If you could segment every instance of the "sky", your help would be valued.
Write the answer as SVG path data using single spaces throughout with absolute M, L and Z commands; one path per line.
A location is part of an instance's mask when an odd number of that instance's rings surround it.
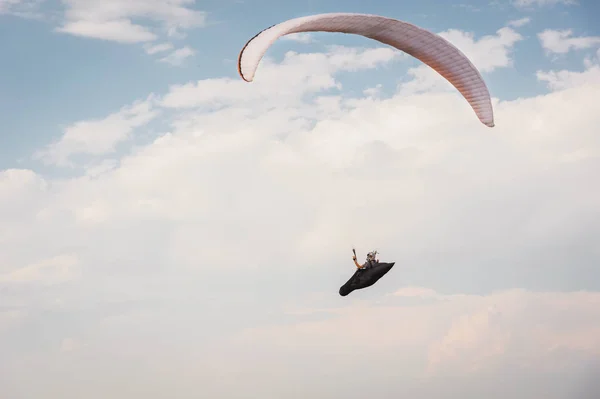
M 0 390 L 3 399 L 190 398 L 391 398 L 590 399 L 600 397 L 600 188 L 594 183 L 600 170 L 598 95 L 600 91 L 600 3 L 593 0 L 507 0 L 390 2 L 386 1 L 162 0 L 0 0 L 0 119 Z M 441 35 L 463 51 L 480 71 L 491 93 L 496 127 L 484 127 L 459 93 L 426 65 L 401 52 L 364 37 L 331 33 L 295 34 L 278 40 L 267 52 L 252 83 L 243 82 L 236 70 L 237 55 L 246 41 L 262 29 L 291 18 L 326 12 L 355 12 L 377 14 L 409 22 Z M 337 290 L 353 274 L 352 246 L 362 261 L 369 250 L 378 249 L 380 259 L 397 263 L 375 286 L 340 297 Z

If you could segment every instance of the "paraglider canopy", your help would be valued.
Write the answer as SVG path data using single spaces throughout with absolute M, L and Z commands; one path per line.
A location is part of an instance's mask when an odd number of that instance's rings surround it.
M 278 38 L 292 33 L 309 32 L 337 32 L 361 35 L 378 41 L 410 54 L 436 71 L 454 86 L 468 102 L 481 122 L 489 127 L 494 127 L 494 118 L 489 91 L 479 72 L 467 57 L 457 48 L 440 36 L 409 23 L 377 15 L 349 13 L 330 13 L 307 16 L 288 20 L 265 29 L 257 34 L 246 43 L 239 54 L 238 61 L 238 72 L 245 81 L 251 82 L 262 58 L 268 49 Z

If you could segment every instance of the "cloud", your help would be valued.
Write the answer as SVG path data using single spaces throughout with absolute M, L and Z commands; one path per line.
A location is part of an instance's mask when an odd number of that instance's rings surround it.
M 514 20 L 512 20 L 508 22 L 508 26 L 517 27 L 521 27 L 530 23 L 532 18 L 526 17 L 523 18 Z
M 575 87 L 584 87 L 588 85 L 594 86 L 600 83 L 600 49 L 598 51 L 595 59 L 591 58 L 586 58 L 584 61 L 585 70 L 581 71 L 564 70 L 556 71 L 546 71 L 538 70 L 536 73 L 537 79 L 546 83 L 549 89 L 554 90 L 562 90 Z
M 0 15 L 5 14 L 12 15 L 24 18 L 40 18 L 41 14 L 38 12 L 39 4 L 46 0 L 0 0 Z
M 482 9 L 471 4 L 454 4 L 453 7 L 455 7 L 462 8 L 471 12 L 480 12 L 481 10 Z
M 0 12 L 4 13 L 5 12 L 6 12 L 16 5 L 17 5 L 21 3 L 21 0 L 0 0 Z
M 546 82 L 549 88 L 553 90 L 561 90 L 573 87 L 589 84 L 595 85 L 600 83 L 600 66 L 595 65 L 582 72 L 577 72 L 568 70 L 554 71 L 538 71 L 537 76 L 538 80 Z
M 130 138 L 133 131 L 138 128 L 147 124 L 158 115 L 158 110 L 153 107 L 153 97 L 123 108 L 101 120 L 80 121 L 66 128 L 63 136 L 57 141 L 35 155 L 36 159 L 41 159 L 48 163 L 65 166 L 70 164 L 70 158 L 74 155 L 82 154 L 101 155 L 115 151 L 116 145 Z
M 560 54 L 565 54 L 573 50 L 587 49 L 596 46 L 600 46 L 600 36 L 596 37 L 595 36 L 581 37 L 572 37 L 573 33 L 572 30 L 555 30 L 547 29 L 537 35 L 543 48 L 549 53 Z
M 438 293 L 434 290 L 420 287 L 404 287 L 393 294 L 394 296 L 403 297 L 408 297 L 429 298 L 437 298 L 439 297 Z
M 304 32 L 300 32 L 300 33 L 289 34 L 285 36 L 282 37 L 282 40 L 286 40 L 293 41 L 306 44 L 314 41 L 313 36 L 309 33 Z
M 293 52 L 287 52 L 283 60 L 279 65 L 266 57 L 261 63 L 257 72 L 255 84 L 249 84 L 238 79 L 233 80 L 228 78 L 206 80 L 182 85 L 176 85 L 162 98 L 162 105 L 169 108 L 195 108 L 203 105 L 217 107 L 236 104 L 261 102 L 257 107 L 267 107 L 280 102 L 284 97 L 293 102 L 307 94 L 340 87 L 332 75 L 340 71 L 353 71 L 369 69 L 384 65 L 401 57 L 401 53 L 392 49 L 385 48 L 357 49 L 335 46 L 326 53 L 316 53 L 300 54 Z
M 512 0 L 512 4 L 520 8 L 526 8 L 534 6 L 541 7 L 549 6 L 564 5 L 577 5 L 579 1 L 575 0 Z
M 82 344 L 76 340 L 75 340 L 71 338 L 65 338 L 61 343 L 61 349 L 60 347 L 61 352 L 73 352 L 81 349 L 82 348 Z
M 470 301 L 479 302 L 476 309 L 453 319 L 452 325 L 442 338 L 429 346 L 428 365 L 430 371 L 443 367 L 449 372 L 476 371 L 485 368 L 498 368 L 498 362 L 510 362 L 501 368 L 514 366 L 524 370 L 542 368 L 546 371 L 562 371 L 578 364 L 549 364 L 554 356 L 559 356 L 562 350 L 580 355 L 579 362 L 590 361 L 598 355 L 600 350 L 600 340 L 597 334 L 600 329 L 600 325 L 591 325 L 586 322 L 582 313 L 593 312 L 592 308 L 600 299 L 598 293 L 531 293 L 519 291 L 496 293 L 487 297 L 464 297 L 450 301 L 470 308 Z M 571 324 L 564 326 L 563 321 L 567 312 L 564 307 L 573 304 L 578 308 Z M 522 345 L 527 348 L 525 353 L 516 349 Z M 524 330 L 525 325 L 535 325 L 535 328 Z
M 97 21 L 88 21 L 84 20 L 69 23 L 65 26 L 58 29 L 58 31 L 75 35 L 124 43 L 135 43 L 152 41 L 157 39 L 157 36 L 142 26 L 132 24 L 129 20 Z
M 175 45 L 170 42 L 156 42 L 160 40 L 180 40 L 185 38 L 188 30 L 205 26 L 207 14 L 194 8 L 195 0 L 130 0 L 60 0 L 65 9 L 61 14 L 62 23 L 56 27 L 55 31 L 76 36 L 125 44 L 142 44 L 147 54 L 152 55 L 171 50 Z M 38 18 L 42 16 L 38 11 L 39 7 L 45 0 L 0 0 L 0 13 L 7 13 L 24 17 L 33 17 Z M 195 53 L 190 47 L 185 46 L 160 59 L 159 62 L 165 62 L 178 67 L 188 57 Z
M 56 29 L 61 32 L 84 37 L 113 41 L 123 43 L 131 43 L 150 42 L 156 40 L 161 31 L 165 33 L 171 33 L 177 30 L 184 30 L 204 26 L 206 14 L 189 7 L 194 4 L 194 0 L 135 0 L 131 1 L 115 0 L 61 0 L 66 8 L 64 25 Z M 161 29 L 154 29 L 155 23 L 160 24 Z
M 185 47 L 178 49 L 174 51 L 168 55 L 160 59 L 160 61 L 170 64 L 174 66 L 180 66 L 184 63 L 186 59 L 194 55 L 195 51 L 186 45 Z
M 484 128 L 458 93 L 417 81 L 412 92 L 377 93 L 381 70 L 406 58 L 387 48 L 355 49 L 335 46 L 324 53 L 287 53 L 281 61 L 265 59 L 253 84 L 231 79 L 210 79 L 172 86 L 166 94 L 154 94 L 101 119 L 74 123 L 61 138 L 41 151 L 46 161 L 73 165 L 71 176 L 53 175 L 42 170 L 10 169 L 0 173 L 0 353 L 0 385 L 8 397 L 145 397 L 194 397 L 199 385 L 206 397 L 250 396 L 381 397 L 552 398 L 595 397 L 599 347 L 598 247 L 600 190 L 593 183 L 600 168 L 599 116 L 595 106 L 600 84 L 594 80 L 565 79 L 548 93 L 509 101 L 494 100 L 497 122 L 495 129 Z M 358 245 L 359 256 L 373 246 L 398 265 L 372 288 L 341 299 L 336 290 L 353 273 L 350 246 Z M 487 73 L 511 64 L 510 49 L 520 36 L 510 29 L 478 39 L 463 33 L 449 33 Z M 163 132 L 154 139 L 125 146 L 134 132 L 159 116 Z M 581 73 L 594 73 L 597 64 L 590 59 Z M 355 90 L 345 91 L 349 71 Z M 362 71 L 365 85 L 353 78 Z
M 303 395 L 329 397 L 353 395 L 359 397 L 375 390 L 379 396 L 384 392 L 391 396 L 407 394 L 425 398 L 478 397 L 483 388 L 507 378 L 517 386 L 506 385 L 490 394 L 492 398 L 512 397 L 527 398 L 557 389 L 562 393 L 551 397 L 577 397 L 578 391 L 587 389 L 589 395 L 594 387 L 571 378 L 553 379 L 553 374 L 562 373 L 593 374 L 591 367 L 600 352 L 600 327 L 598 309 L 600 294 L 588 292 L 557 293 L 551 292 L 535 293 L 522 290 L 503 291 L 488 295 L 446 296 L 426 288 L 419 289 L 445 299 L 441 301 L 426 301 L 405 305 L 389 301 L 328 309 L 329 317 L 310 320 L 306 313 L 294 322 L 247 329 L 236 338 L 234 350 L 250 347 L 253 354 L 261 353 L 264 365 L 257 363 L 252 373 L 257 375 L 270 369 L 270 365 L 286 359 L 287 370 L 271 369 L 269 375 L 278 380 L 284 380 L 289 388 L 281 388 L 280 396 L 300 381 L 294 377 L 311 359 L 321 359 L 302 374 L 313 382 L 301 388 Z M 377 367 L 361 373 L 363 378 L 350 382 L 343 376 L 362 366 L 366 360 Z M 327 390 L 333 388 L 329 381 L 336 381 L 336 392 Z M 536 383 L 527 383 L 535 375 Z
M 4 275 L 0 274 L 0 283 L 23 283 L 40 281 L 44 283 L 57 283 L 67 281 L 76 278 L 78 273 L 77 268 L 79 261 L 76 255 L 71 254 L 58 256 L 29 265 L 15 270 Z
M 153 242 L 166 263 L 176 260 L 178 265 L 194 268 L 200 252 L 207 262 L 217 261 L 254 267 L 243 255 L 270 243 L 269 258 L 292 261 L 299 253 L 312 263 L 320 256 L 330 256 L 354 242 L 381 247 L 402 241 L 417 263 L 435 262 L 419 258 L 422 252 L 458 253 L 452 262 L 459 262 L 463 247 L 473 248 L 472 262 L 482 262 L 497 251 L 494 242 L 505 242 L 517 258 L 526 247 L 516 242 L 563 242 L 565 246 L 587 231 L 575 223 L 594 211 L 594 203 L 580 203 L 580 198 L 595 198 L 593 187 L 579 187 L 579 180 L 569 180 L 570 173 L 589 175 L 598 146 L 594 133 L 597 116 L 590 108 L 598 86 L 578 86 L 546 96 L 496 104 L 499 123 L 493 134 L 474 133 L 480 128 L 466 102 L 454 92 L 436 91 L 425 94 L 403 94 L 388 98 L 342 98 L 334 91 L 340 87 L 335 74 L 351 69 L 380 67 L 396 57 L 385 49 L 337 49 L 326 54 L 288 54 L 278 67 L 273 62 L 263 65 L 262 76 L 252 84 L 219 78 L 174 87 L 156 102 L 176 112 L 170 132 L 113 163 L 86 173 L 89 177 L 61 182 L 43 210 L 47 220 L 69 220 L 68 228 L 77 230 L 81 226 L 107 226 L 106 237 L 94 241 L 101 247 L 122 246 L 109 226 L 114 223 L 131 230 L 152 220 L 156 227 L 133 239 L 128 250 L 132 266 L 147 262 L 148 240 Z M 103 121 L 77 123 L 63 138 L 44 151 L 50 160 L 66 162 L 70 153 L 110 154 L 116 143 L 126 138 L 134 127 L 143 125 L 157 111 L 142 102 L 136 107 L 127 107 Z M 355 228 L 374 220 L 387 221 L 374 233 Z M 360 189 L 367 181 L 381 193 L 376 198 Z M 170 231 L 169 250 L 162 250 L 161 231 Z M 556 173 L 567 179 L 568 188 L 556 186 Z M 533 249 L 526 255 L 542 261 L 546 255 Z M 484 189 L 492 183 L 501 191 L 492 193 Z M 209 249 L 230 247 L 234 241 L 237 251 Z M 568 223 L 560 233 L 550 227 Z M 505 210 L 501 218 L 496 218 L 497 206 Z M 562 168 L 569 159 L 574 171 Z M 322 248 L 323 239 L 330 243 L 328 251 Z M 472 221 L 471 211 L 482 216 Z M 548 204 L 546 208 L 537 208 L 540 201 Z M 564 130 L 577 132 L 565 137 Z M 278 220 L 289 220 L 283 228 Z M 533 193 L 545 193 L 541 199 Z M 562 260 L 554 258 L 558 268 Z
M 172 43 L 159 43 L 161 44 L 152 45 L 145 47 L 146 52 L 151 55 L 158 53 L 163 52 L 170 50 L 174 47 Z

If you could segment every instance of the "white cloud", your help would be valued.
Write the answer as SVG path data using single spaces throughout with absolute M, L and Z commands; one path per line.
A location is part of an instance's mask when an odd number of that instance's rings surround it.
M 600 36 L 576 37 L 572 37 L 573 34 L 572 30 L 555 30 L 547 29 L 537 35 L 543 48 L 549 53 L 561 54 L 565 54 L 572 50 L 576 50 L 587 49 L 596 46 L 600 46 Z
M 24 18 L 40 18 L 41 14 L 38 12 L 39 4 L 46 0 L 0 0 L 0 15 L 7 14 L 16 16 Z
M 172 43 L 159 43 L 161 44 L 152 45 L 145 47 L 146 52 L 151 55 L 158 53 L 163 52 L 170 50 L 174 47 Z
M 162 105 L 169 108 L 192 108 L 202 106 L 222 107 L 237 104 L 255 104 L 256 107 L 265 108 L 275 104 L 280 104 L 284 97 L 289 101 L 295 101 L 302 98 L 302 95 L 340 87 L 332 75 L 340 70 L 353 71 L 378 67 L 401 57 L 400 52 L 387 48 L 359 49 L 339 47 L 333 47 L 326 53 L 299 54 L 294 52 L 288 52 L 281 64 L 277 64 L 267 57 L 262 60 L 254 83 L 249 84 L 238 79 L 233 80 L 224 78 L 207 80 L 175 86 L 163 97 Z
M 516 27 L 521 27 L 530 23 L 532 18 L 526 17 L 523 18 L 509 21 L 508 24 L 509 26 Z
M 290 235 L 264 236 L 281 243 L 276 253 L 294 254 L 304 250 L 321 252 L 323 236 L 331 241 L 332 248 L 342 248 L 352 241 L 368 240 L 372 245 L 383 246 L 393 232 L 402 236 L 406 246 L 424 250 L 434 242 L 449 250 L 478 242 L 485 247 L 478 225 L 460 222 L 460 216 L 449 209 L 444 218 L 429 216 L 431 200 L 422 187 L 435 181 L 422 181 L 405 174 L 407 170 L 435 169 L 442 182 L 446 172 L 434 168 L 443 164 L 468 140 L 478 140 L 456 172 L 474 169 L 458 189 L 480 194 L 477 183 L 504 168 L 504 175 L 529 170 L 560 168 L 564 159 L 571 159 L 583 149 L 597 149 L 592 132 L 596 115 L 584 106 L 594 94 L 595 85 L 543 97 L 496 104 L 499 123 L 493 133 L 471 137 L 467 125 L 479 128 L 466 102 L 454 93 L 343 100 L 334 93 L 323 94 L 319 100 L 304 101 L 307 95 L 340 86 L 334 75 L 355 66 L 375 67 L 395 58 L 385 49 L 354 50 L 342 49 L 325 54 L 289 54 L 279 67 L 270 62 L 262 66 L 262 77 L 251 84 L 239 81 L 211 80 L 175 87 L 159 101 L 162 105 L 184 111 L 174 121 L 172 132 L 121 160 L 118 167 L 111 165 L 91 174 L 97 178 L 71 181 L 63 189 L 61 210 L 86 225 L 143 220 L 148 217 L 168 223 L 195 221 L 202 224 L 184 227 L 173 244 L 182 264 L 194 265 L 196 250 L 211 258 L 210 246 L 229 246 L 227 237 L 243 237 L 246 230 L 238 231 L 239 222 L 249 231 L 262 230 L 265 222 L 258 211 L 269 208 L 274 225 L 294 208 L 298 219 L 289 219 Z M 63 160 L 73 151 L 100 154 L 111 149 L 115 140 L 126 136 L 122 134 L 109 135 L 98 149 L 91 147 L 96 141 L 74 139 L 87 136 L 69 133 L 59 143 L 86 143 L 81 145 L 54 145 L 54 159 Z M 458 222 L 466 232 L 442 240 L 424 227 L 435 219 L 438 230 Z M 364 207 L 369 193 L 355 190 L 369 180 L 382 194 L 371 200 L 375 211 Z M 372 218 L 388 221 L 376 232 L 368 234 L 351 226 L 362 225 Z M 506 187 L 507 192 L 529 192 L 527 176 L 521 176 Z M 510 217 L 500 223 L 491 216 L 487 223 L 496 225 L 493 235 L 511 232 Z M 111 116 L 116 132 L 128 132 L 133 123 L 128 118 Z M 248 251 L 261 244 L 245 238 L 235 245 Z M 526 144 L 529 157 L 519 158 L 509 149 Z M 213 256 L 223 256 L 235 264 L 244 251 L 220 253 Z M 435 194 L 435 201 L 451 201 L 455 194 L 450 191 Z M 509 141 L 501 147 L 485 145 L 497 136 Z M 571 130 L 577 125 L 577 135 L 563 136 L 563 129 Z M 518 200 L 514 199 L 514 218 L 520 219 Z M 553 191 L 552 177 L 540 184 Z M 246 198 L 222 199 L 246 191 Z M 201 226 L 214 223 L 215 234 Z M 482 212 L 492 211 L 482 203 L 477 203 Z M 561 115 L 544 110 L 562 108 Z M 542 232 L 532 223 L 534 237 Z M 160 181 L 168 182 L 168 191 L 161 187 Z M 552 144 L 535 146 L 550 138 Z M 422 204 L 419 212 L 415 207 L 412 201 Z M 145 116 L 133 121 L 146 122 Z M 510 166 L 502 160 L 512 159 Z
M 26 316 L 25 312 L 18 310 L 14 310 L 10 309 L 8 310 L 0 309 L 0 333 L 2 333 L 23 320 Z
M 30 170 L 8 169 L 0 172 L 0 218 L 2 222 L 0 226 L 0 274 L 10 274 L 18 267 L 38 261 L 40 256 L 36 251 L 18 250 L 32 237 L 32 223 L 35 224 L 36 216 L 36 211 L 43 203 L 49 189 L 47 182 L 40 176 Z
M 600 83 L 600 65 L 595 65 L 582 72 L 577 72 L 568 70 L 554 71 L 537 71 L 537 78 L 541 81 L 547 82 L 548 87 L 553 90 L 561 90 L 588 84 L 595 85 Z
M 282 40 L 296 41 L 296 42 L 308 44 L 314 41 L 313 36 L 309 33 L 303 32 L 299 32 L 301 33 L 296 33 L 287 35 L 282 37 Z
M 301 397 L 364 397 L 479 398 L 483 391 L 490 399 L 542 397 L 564 399 L 594 393 L 595 362 L 600 354 L 599 293 L 566 291 L 598 288 L 600 189 L 593 184 L 600 168 L 598 81 L 573 80 L 545 95 L 495 103 L 497 126 L 490 130 L 481 125 L 466 102 L 456 92 L 430 86 L 385 97 L 370 89 L 380 83 L 376 71 L 403 57 L 389 49 L 332 48 L 325 54 L 288 54 L 280 64 L 266 58 L 252 84 L 223 78 L 173 86 L 163 97 L 135 103 L 101 120 L 77 123 L 44 152 L 48 160 L 67 162 L 73 154 L 90 154 L 102 159 L 71 177 L 46 176 L 29 170 L 7 169 L 0 174 L 0 353 L 0 385 L 7 396 L 18 397 L 194 397 L 200 385 L 206 397 L 238 397 L 242 385 L 246 396 Z M 354 243 L 363 257 L 365 249 L 379 248 L 382 259 L 396 260 L 396 267 L 373 287 L 340 299 L 336 290 L 353 272 L 350 248 Z M 449 33 L 487 72 L 511 64 L 510 48 L 519 38 L 512 30 L 502 30 L 484 40 L 453 32 Z M 175 114 L 167 133 L 116 158 L 113 149 L 154 116 L 160 106 Z M 341 95 L 341 72 L 367 70 L 367 98 Z M 516 286 L 539 291 L 506 290 Z M 597 65 L 585 63 L 587 74 Z M 70 258 L 74 268 L 62 268 Z
M 397 291 L 392 295 L 402 297 L 408 297 L 429 298 L 437 298 L 441 296 L 435 291 L 436 290 L 420 287 L 404 287 Z
M 252 371 L 257 375 L 268 370 L 272 379 L 283 380 L 292 388 L 298 380 L 294 377 L 310 359 L 322 359 L 304 372 L 303 377 L 312 381 L 311 385 L 299 388 L 304 396 L 337 397 L 351 395 L 363 396 L 377 387 L 390 396 L 412 393 L 415 397 L 476 398 L 484 386 L 495 386 L 493 398 L 511 397 L 524 398 L 535 397 L 554 388 L 560 389 L 562 394 L 553 397 L 576 397 L 576 390 L 593 388 L 578 385 L 567 379 L 553 380 L 553 373 L 576 372 L 584 376 L 586 363 L 591 365 L 600 353 L 600 328 L 599 315 L 600 293 L 536 293 L 519 290 L 512 290 L 481 296 L 472 295 L 448 296 L 445 301 L 419 302 L 408 305 L 396 304 L 392 301 L 327 309 L 330 316 L 312 320 L 298 316 L 295 322 L 248 329 L 236 339 L 233 351 L 241 351 L 244 347 L 263 358 Z M 365 378 L 356 380 L 351 384 L 340 383 L 346 374 L 364 365 L 365 358 L 376 367 L 361 372 Z M 519 386 L 497 388 L 500 379 L 509 378 Z M 284 362 L 287 370 L 270 369 L 271 363 Z M 526 383 L 534 375 L 545 383 Z M 524 378 L 514 378 L 509 370 L 517 370 Z M 334 387 L 327 381 L 336 381 L 336 393 L 328 391 Z M 285 396 L 286 388 L 280 388 L 279 395 Z M 266 384 L 259 387 L 267 390 Z
M 178 49 L 174 51 L 168 55 L 160 59 L 160 61 L 170 64 L 174 66 L 180 66 L 184 63 L 186 59 L 194 55 L 195 51 L 186 45 L 185 47 Z
M 471 4 L 454 4 L 451 6 L 455 7 L 462 8 L 471 12 L 480 12 L 481 10 L 482 9 Z
M 443 367 L 452 372 L 460 370 L 471 371 L 498 367 L 498 362 L 510 362 L 512 366 L 525 370 L 533 368 L 555 371 L 569 369 L 571 365 L 548 363 L 562 350 L 580 352 L 582 358 L 594 359 L 600 352 L 600 325 L 588 324 L 581 313 L 594 312 L 592 307 L 600 301 L 600 295 L 596 293 L 529 293 L 521 291 L 512 291 L 481 297 L 464 296 L 451 302 L 470 308 L 471 302 L 478 302 L 477 308 L 455 318 L 443 338 L 431 345 L 429 351 L 429 362 L 430 370 Z M 572 304 L 577 307 L 576 314 L 571 325 L 565 326 L 563 322 L 568 304 Z M 527 347 L 526 352 L 517 350 L 523 343 Z M 536 326 L 534 328 L 522 329 L 527 324 Z
M 40 282 L 53 284 L 68 281 L 78 277 L 79 273 L 78 267 L 80 262 L 76 254 L 58 256 L 19 268 L 9 273 L 4 274 L 0 274 L 0 283 L 17 283 Z
M 567 5 L 577 5 L 579 1 L 575 0 L 512 0 L 512 4 L 520 8 L 525 8 L 535 6 L 542 7 L 546 6 Z
M 141 26 L 133 24 L 130 20 L 96 21 L 92 21 L 82 20 L 69 23 L 65 26 L 58 29 L 58 31 L 75 35 L 125 43 L 135 43 L 152 41 L 157 39 L 157 36 L 147 29 Z
M 162 30 L 153 29 L 154 23 L 160 23 L 165 34 L 178 29 L 183 30 L 204 26 L 206 13 L 192 9 L 195 0 L 61 0 L 66 7 L 65 16 L 65 22 L 58 30 L 69 34 L 92 38 L 108 40 L 124 43 L 150 42 L 156 39 Z
M 584 61 L 585 70 L 581 71 L 564 70 L 556 71 L 546 71 L 538 70 L 536 73 L 537 79 L 547 83 L 548 88 L 552 90 L 562 90 L 577 87 L 594 86 L 600 84 L 600 50 L 599 48 L 595 59 L 591 58 L 586 58 Z
M 69 165 L 72 155 L 84 154 L 101 155 L 115 151 L 116 145 L 130 138 L 135 129 L 147 124 L 158 115 L 159 111 L 153 107 L 153 96 L 143 101 L 138 102 L 130 106 L 125 107 L 101 120 L 81 121 L 66 128 L 63 136 L 57 141 L 36 154 L 36 158 L 61 166 Z
M 0 14 L 9 12 L 12 9 L 23 2 L 22 0 L 0 0 Z
M 363 93 L 365 96 L 370 97 L 376 97 L 380 96 L 383 86 L 382 84 L 378 84 L 374 87 L 370 87 L 364 90 Z
M 84 345 L 76 340 L 72 338 L 66 338 L 62 340 L 61 345 L 61 349 L 60 347 L 61 352 L 73 352 L 81 349 Z

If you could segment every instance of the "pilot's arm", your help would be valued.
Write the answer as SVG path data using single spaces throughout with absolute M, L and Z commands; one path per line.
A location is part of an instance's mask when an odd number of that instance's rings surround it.
M 363 269 L 363 265 L 360 265 L 357 261 L 357 260 L 356 256 L 353 256 L 353 260 L 357 268 L 361 269 L 362 267 Z

